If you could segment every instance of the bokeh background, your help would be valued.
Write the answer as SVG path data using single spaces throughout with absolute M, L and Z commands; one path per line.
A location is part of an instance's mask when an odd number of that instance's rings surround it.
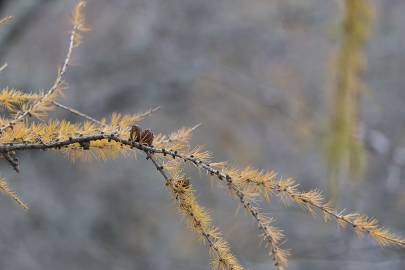
M 293 177 L 304 189 L 327 188 L 325 165 L 321 144 L 327 124 L 331 92 L 331 60 L 339 45 L 338 30 L 342 15 L 341 0 L 105 0 L 89 0 L 86 12 L 91 31 L 85 35 L 83 44 L 75 52 L 72 66 L 66 78 L 70 87 L 61 101 L 95 117 L 100 118 L 114 112 L 130 113 L 144 111 L 157 106 L 162 108 L 141 124 L 158 132 L 168 133 L 181 127 L 203 123 L 195 132 L 193 143 L 204 145 L 214 152 L 218 161 L 226 160 L 241 166 L 252 164 L 256 167 L 276 170 L 280 175 Z M 138 161 L 122 159 L 107 162 L 71 163 L 59 154 L 50 152 L 33 152 L 20 155 L 21 173 L 16 175 L 5 161 L 0 163 L 1 174 L 32 208 L 26 213 L 4 196 L 0 197 L 0 270 L 41 269 L 107 269 L 112 270 L 145 269 L 209 269 L 209 260 L 206 248 L 196 241 L 179 217 L 161 178 L 151 165 L 140 154 Z M 342 179 L 337 200 L 339 207 L 375 216 L 386 226 L 405 235 L 405 16 L 405 0 L 370 0 L 376 9 L 373 32 L 366 49 L 367 67 L 363 77 L 368 87 L 361 104 L 361 118 L 367 150 L 368 165 L 363 181 L 356 183 L 350 179 Z M 67 48 L 70 13 L 76 1 L 30 0 L 1 0 L 0 15 L 14 15 L 16 19 L 0 28 L 0 60 L 10 66 L 1 74 L 0 85 L 31 91 L 49 88 Z M 284 229 L 288 239 L 285 246 L 293 250 L 288 269 L 405 269 L 405 251 L 397 248 L 380 248 L 368 238 L 359 241 L 350 231 L 338 230 L 334 224 L 323 224 L 320 218 L 314 219 L 294 206 L 286 208 L 276 200 L 265 208 L 277 220 L 276 224 Z M 208 208 L 243 265 L 250 269 L 272 269 L 271 259 L 259 241 L 255 223 L 242 211 L 235 215 L 238 203 L 227 195 L 225 190 L 203 175 L 193 173 L 193 182 L 197 188 L 199 200 Z M 63 111 L 56 111 L 52 117 L 80 120 Z

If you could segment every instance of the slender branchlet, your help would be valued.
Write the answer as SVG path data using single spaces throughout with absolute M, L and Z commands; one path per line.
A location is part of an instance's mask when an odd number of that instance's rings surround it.
M 18 159 L 14 156 L 12 152 L 3 152 L 2 155 L 5 160 L 10 164 L 17 173 L 19 173 L 19 166 Z
M 262 233 L 262 236 L 265 242 L 269 247 L 271 255 L 273 259 L 275 267 L 280 270 L 285 269 L 287 263 L 287 259 L 289 252 L 285 250 L 280 247 L 280 242 L 284 237 L 282 231 L 273 225 L 273 219 L 268 217 L 256 206 L 251 194 L 245 192 L 240 189 L 234 184 L 229 182 L 231 179 L 227 178 L 227 185 L 231 191 L 240 201 L 243 206 L 251 215 L 256 221 L 258 226 Z
M 236 258 L 232 254 L 228 245 L 222 237 L 217 228 L 211 225 L 211 220 L 206 211 L 200 206 L 198 204 L 193 193 L 191 184 L 186 183 L 182 180 L 177 180 L 171 179 L 166 183 L 176 201 L 179 209 L 182 215 L 185 216 L 190 228 L 197 233 L 208 243 L 210 250 L 210 254 L 212 257 L 212 269 L 243 269 L 239 264 Z
M 262 189 L 278 194 L 285 199 L 288 198 L 297 203 L 311 213 L 315 213 L 315 209 L 321 212 L 325 221 L 329 221 L 332 217 L 336 220 L 339 226 L 344 227 L 347 225 L 351 226 L 355 233 L 360 236 L 364 233 L 369 234 L 380 246 L 393 245 L 399 245 L 405 247 L 405 240 L 399 236 L 394 234 L 387 229 L 378 225 L 378 221 L 374 218 L 369 217 L 363 214 L 355 213 L 344 214 L 343 211 L 338 211 L 332 207 L 330 202 L 326 202 L 319 190 L 314 190 L 306 192 L 302 192 L 298 190 L 298 186 L 292 179 L 283 179 L 279 180 L 274 180 L 257 182 L 253 183 L 261 186 Z
M 106 125 L 105 120 L 102 122 L 92 117 L 87 114 L 85 114 L 69 106 L 60 103 L 56 101 L 52 101 L 55 106 L 77 115 L 84 118 L 89 121 L 94 123 L 105 128 L 110 128 L 108 127 L 110 126 Z M 132 124 L 145 118 L 160 109 L 160 106 L 158 106 L 138 115 L 134 116 L 134 119 L 132 119 L 133 123 Z M 125 130 L 127 131 L 130 129 L 128 128 Z M 1 100 L 0 98 L 0 102 L 1 104 Z
M 298 185 L 291 179 L 278 179 L 274 171 L 265 172 L 256 170 L 251 168 L 247 168 L 243 170 L 230 169 L 228 173 L 240 179 L 236 181 L 247 190 L 251 192 L 259 192 L 265 199 L 269 200 L 271 194 L 279 195 L 284 203 L 288 198 L 297 203 L 312 214 L 316 214 L 315 210 L 320 211 L 323 215 L 325 222 L 329 221 L 331 218 L 335 218 L 337 222 L 340 226 L 350 225 L 359 237 L 363 232 L 367 233 L 382 246 L 393 244 L 404 246 L 405 242 L 401 237 L 395 235 L 385 228 L 378 226 L 378 220 L 357 213 L 343 214 L 343 211 L 340 212 L 333 208 L 331 202 L 325 202 L 324 198 L 319 190 L 313 190 L 306 192 L 302 192 L 298 190 Z
M 190 182 L 181 172 L 180 166 L 174 167 L 166 171 L 164 166 L 160 165 L 153 155 L 146 151 L 148 158 L 152 161 L 156 168 L 164 178 L 166 182 L 166 185 L 172 194 L 179 210 L 182 216 L 184 216 L 191 230 L 199 234 L 201 239 L 208 244 L 210 251 L 210 255 L 212 258 L 211 269 L 226 270 L 242 270 L 243 268 L 235 257 L 231 252 L 229 245 L 223 238 L 222 235 L 217 228 L 213 226 L 209 215 L 204 208 L 200 206 L 195 197 L 193 188 Z
M 5 17 L 1 19 L 0 20 L 0 24 L 3 24 L 8 22 L 13 19 L 13 16 L 8 16 L 6 17 Z
M 90 116 L 86 114 L 82 113 L 79 111 L 71 107 L 67 106 L 55 101 L 53 101 L 53 103 L 55 106 L 70 112 L 86 119 L 87 120 L 92 122 L 101 126 L 104 126 L 105 124 Z
M 78 3 L 75 7 L 72 14 L 72 19 L 73 29 L 71 33 L 70 40 L 70 44 L 69 48 L 75 48 L 79 46 L 81 44 L 82 40 L 81 33 L 83 32 L 87 32 L 91 30 L 89 26 L 86 23 L 85 16 L 83 15 L 85 6 L 86 6 L 86 1 L 81 1 L 78 2 Z M 70 57 L 67 57 L 69 63 L 69 61 Z M 72 51 L 72 49 L 70 49 L 70 54 Z
M 23 209 L 28 210 L 28 206 L 21 200 L 15 192 L 11 190 L 4 178 L 0 178 L 0 193 L 2 193 L 8 196 L 14 200 L 17 204 L 23 208 Z
M 8 65 L 9 64 L 5 63 L 0 67 L 0 72 L 4 71 L 7 67 Z
M 392 233 L 386 228 L 378 226 L 378 222 L 375 218 L 371 218 L 361 214 L 356 213 L 348 214 L 344 214 L 331 207 L 331 203 L 325 202 L 321 193 L 317 190 L 306 192 L 300 192 L 292 179 L 283 179 L 276 181 L 274 177 L 275 175 L 274 171 L 264 172 L 254 170 L 250 168 L 240 171 L 233 169 L 228 170 L 228 174 L 225 167 L 222 171 L 214 169 L 210 166 L 191 157 L 180 157 L 203 169 L 221 180 L 226 179 L 234 179 L 229 175 L 234 175 L 234 178 L 239 178 L 239 180 L 235 180 L 236 185 L 241 187 L 247 183 L 252 183 L 260 187 L 260 190 L 248 188 L 244 190 L 255 193 L 254 192 L 259 191 L 263 194 L 264 198 L 269 198 L 269 193 L 276 193 L 280 195 L 285 199 L 287 197 L 298 203 L 312 213 L 315 208 L 322 212 L 326 221 L 333 217 L 337 220 L 338 224 L 342 226 L 346 224 L 351 225 L 354 231 L 359 235 L 363 232 L 367 233 L 381 245 L 383 246 L 391 244 L 405 246 L 405 240 L 402 238 Z M 250 174 L 249 178 L 242 178 L 248 176 Z

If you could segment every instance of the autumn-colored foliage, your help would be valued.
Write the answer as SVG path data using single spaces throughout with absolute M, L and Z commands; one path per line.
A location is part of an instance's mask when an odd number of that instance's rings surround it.
M 185 218 L 187 225 L 208 248 L 212 259 L 212 269 L 243 269 L 231 250 L 229 245 L 210 217 L 207 210 L 199 204 L 195 196 L 193 182 L 183 171 L 185 164 L 190 164 L 227 188 L 228 192 L 255 222 L 277 269 L 286 269 L 289 251 L 282 247 L 284 236 L 283 232 L 275 226 L 273 218 L 267 215 L 258 203 L 262 201 L 269 201 L 275 198 L 296 203 L 311 214 L 320 212 L 326 221 L 334 219 L 340 227 L 348 226 L 358 234 L 366 233 L 382 246 L 391 244 L 405 247 L 404 239 L 379 226 L 377 220 L 361 214 L 344 213 L 333 208 L 331 203 L 324 201 L 320 191 L 315 189 L 307 192 L 300 191 L 298 186 L 293 180 L 280 177 L 273 171 L 263 171 L 248 167 L 240 169 L 229 166 L 224 162 L 215 162 L 212 154 L 200 146 L 192 146 L 190 142 L 192 133 L 196 128 L 183 128 L 168 135 L 154 133 L 139 126 L 138 122 L 150 114 L 153 110 L 145 113 L 126 115 L 115 113 L 105 119 L 97 120 L 71 107 L 55 101 L 67 85 L 63 78 L 68 69 L 74 49 L 80 44 L 82 32 L 88 31 L 83 14 L 86 2 L 80 1 L 75 8 L 72 21 L 73 27 L 65 59 L 52 86 L 46 91 L 35 93 L 29 93 L 10 88 L 3 89 L 0 93 L 0 104 L 5 114 L 0 120 L 0 154 L 17 172 L 19 163 L 17 156 L 21 151 L 40 150 L 50 150 L 64 154 L 71 160 L 105 160 L 123 156 L 130 158 L 136 157 L 137 153 L 145 155 L 153 164 L 163 178 L 165 186 L 171 194 L 181 216 Z M 73 123 L 65 120 L 47 119 L 47 114 L 56 108 L 61 108 L 84 118 L 85 122 Z M 8 186 L 4 179 L 0 179 L 0 191 L 9 196 L 24 208 L 29 209 L 26 205 Z

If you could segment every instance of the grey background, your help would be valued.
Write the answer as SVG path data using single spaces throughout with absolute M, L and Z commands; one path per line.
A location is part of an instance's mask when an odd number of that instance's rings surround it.
M 124 113 L 143 111 L 159 105 L 162 109 L 141 124 L 158 132 L 168 133 L 181 127 L 203 124 L 195 133 L 193 144 L 203 144 L 215 153 L 217 161 L 227 160 L 241 166 L 251 164 L 262 169 L 273 169 L 285 176 L 291 176 L 305 189 L 327 187 L 321 145 L 327 117 L 330 91 L 331 59 L 337 48 L 341 1 L 300 0 L 89 0 L 86 12 L 91 31 L 85 35 L 83 44 L 74 52 L 73 65 L 66 78 L 70 87 L 61 101 L 98 118 L 116 111 Z M 51 152 L 31 152 L 20 154 L 22 173 L 16 175 L 4 161 L 0 163 L 1 174 L 31 207 L 27 214 L 6 197 L 0 195 L 0 270 L 40 269 L 209 269 L 208 252 L 183 225 L 160 176 L 140 154 L 137 161 L 122 159 L 106 162 L 72 163 L 59 154 Z M 377 10 L 374 31 L 366 50 L 367 68 L 364 77 L 369 89 L 362 98 L 362 118 L 368 150 L 368 166 L 364 181 L 355 185 L 348 179 L 341 182 L 339 207 L 370 214 L 395 231 L 405 235 L 405 187 L 404 183 L 405 127 L 405 53 L 405 2 L 400 0 L 371 0 Z M 0 74 L 0 87 L 10 86 L 28 91 L 44 90 L 51 85 L 66 50 L 70 13 L 75 1 L 25 0 L 4 1 L 0 2 L 0 15 L 15 15 L 14 21 L 0 27 L 0 58 L 10 66 Z M 335 224 L 323 224 L 320 218 L 314 219 L 296 207 L 286 208 L 275 199 L 266 209 L 284 230 L 288 240 L 285 245 L 293 251 L 288 269 L 405 269 L 405 251 L 397 248 L 380 248 L 368 238 L 359 241 L 350 231 L 337 230 Z M 258 232 L 253 221 L 244 213 L 235 214 L 238 204 L 212 181 L 190 169 L 201 202 L 208 208 L 243 265 L 250 269 L 272 269 L 271 259 L 259 241 Z M 80 120 L 62 111 L 56 111 L 52 117 Z

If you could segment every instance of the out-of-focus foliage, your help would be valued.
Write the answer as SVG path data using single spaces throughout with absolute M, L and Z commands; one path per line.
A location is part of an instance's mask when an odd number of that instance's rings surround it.
M 326 137 L 326 161 L 330 176 L 330 192 L 336 195 L 338 186 L 336 182 L 339 176 L 349 176 L 353 178 L 361 178 L 364 171 L 365 161 L 365 151 L 363 139 L 360 133 L 360 105 L 361 97 L 364 93 L 365 86 L 361 77 L 365 66 L 364 57 L 364 50 L 366 42 L 369 37 L 373 13 L 372 1 L 364 0 L 355 1 L 347 0 L 344 3 L 344 18 L 342 24 L 342 28 L 340 41 L 341 45 L 337 53 L 335 61 L 333 85 L 334 90 L 331 107 L 331 115 Z M 350 174 L 345 173 L 348 169 Z

